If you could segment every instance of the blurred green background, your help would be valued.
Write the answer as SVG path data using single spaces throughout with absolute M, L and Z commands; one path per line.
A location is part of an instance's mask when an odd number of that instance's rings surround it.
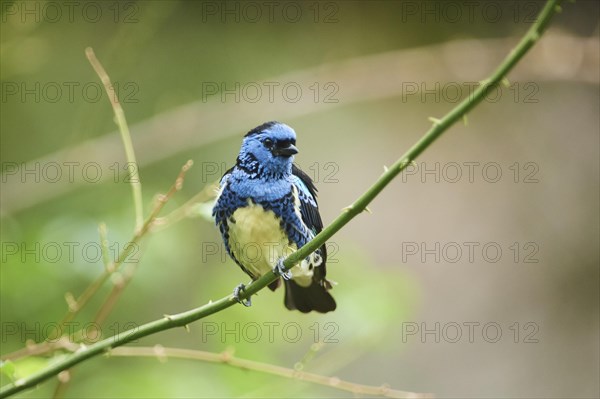
M 134 215 L 124 153 L 106 94 L 96 92 L 100 84 L 83 51 L 92 46 L 117 87 L 132 132 L 147 213 L 157 192 L 165 193 L 188 158 L 195 162 L 182 188 L 166 206 L 163 215 L 181 206 L 234 163 L 243 133 L 267 120 L 281 120 L 296 129 L 300 153 L 295 159 L 317 182 L 322 217 L 327 225 L 430 127 L 429 116 L 440 117 L 468 94 L 468 84 L 486 78 L 530 25 L 544 3 L 534 1 L 512 2 L 355 1 L 339 2 L 187 2 L 183 1 L 85 2 L 1 1 L 1 139 L 2 181 L 1 354 L 23 348 L 26 340 L 43 341 L 49 327 L 66 313 L 65 293 L 80 294 L 104 269 L 97 255 L 99 222 L 107 223 L 111 250 L 119 250 L 133 237 Z M 599 397 L 599 370 L 599 3 L 593 0 L 565 3 L 545 36 L 509 76 L 510 86 L 469 113 L 468 124 L 454 126 L 371 204 L 372 214 L 360 215 L 331 240 L 328 275 L 339 284 L 332 290 L 339 307 L 334 313 L 305 315 L 285 310 L 281 292 L 262 291 L 249 309 L 237 306 L 184 328 L 153 335 L 133 345 L 179 347 L 218 352 L 231 349 L 241 357 L 288 367 L 302 363 L 305 370 L 370 385 L 388 384 L 395 389 L 433 393 L 440 397 Z M 222 252 L 218 231 L 208 219 L 193 215 L 147 236 L 139 247 L 137 272 L 101 329 L 104 336 L 220 298 L 248 279 Z M 137 358 L 95 358 L 76 367 L 65 397 L 348 397 L 349 392 L 198 361 Z M 111 289 L 110 281 L 74 321 L 86 327 Z M 58 381 L 54 378 L 20 397 L 51 397 Z M 326 339 L 322 347 L 309 360 L 312 344 Z M 27 360 L 19 365 L 24 372 L 35 364 Z

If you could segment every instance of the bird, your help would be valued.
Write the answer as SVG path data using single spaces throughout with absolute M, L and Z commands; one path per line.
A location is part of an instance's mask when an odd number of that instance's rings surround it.
M 245 134 L 235 165 L 224 173 L 220 181 L 216 200 L 212 214 L 219 229 L 228 254 L 253 281 L 271 270 L 279 277 L 268 286 L 273 291 L 280 287 L 282 278 L 285 289 L 284 304 L 287 309 L 308 313 L 312 311 L 325 313 L 336 310 L 336 302 L 329 292 L 333 283 L 326 279 L 327 250 L 325 244 L 287 271 L 282 263 L 285 258 L 305 245 L 322 230 L 323 226 L 317 202 L 317 190 L 311 178 L 294 163 L 294 157 L 298 152 L 296 145 L 296 133 L 289 125 L 275 121 L 269 121 L 258 126 Z M 234 299 L 246 306 L 251 306 L 251 300 L 241 301 L 239 296 L 246 286 L 240 283 L 234 291 Z

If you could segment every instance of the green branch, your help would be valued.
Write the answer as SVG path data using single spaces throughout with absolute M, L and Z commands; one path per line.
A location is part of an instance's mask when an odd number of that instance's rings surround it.
M 366 209 L 367 205 L 404 169 L 445 131 L 484 99 L 489 90 L 500 84 L 507 74 L 539 39 L 554 13 L 559 10 L 560 0 L 548 0 L 536 21 L 521 40 L 489 78 L 484 81 L 474 92 L 440 120 L 435 120 L 430 130 L 380 177 L 373 185 L 326 228 L 307 244 L 286 259 L 283 264 L 288 269 L 317 249 L 357 215 Z M 238 302 L 230 295 L 195 309 L 194 309 L 151 322 L 82 348 L 74 353 L 38 372 L 3 387 L 0 391 L 0 398 L 25 390 L 85 360 L 107 352 L 111 349 L 159 332 L 177 327 L 181 327 L 232 306 Z M 258 292 L 278 277 L 272 271 L 247 286 L 240 297 L 245 299 Z
M 294 379 L 324 386 L 352 393 L 356 396 L 364 395 L 371 396 L 378 396 L 390 398 L 405 398 L 419 399 L 432 398 L 431 394 L 395 390 L 385 385 L 379 386 L 364 385 L 342 380 L 336 377 L 325 376 L 317 374 L 236 357 L 230 352 L 215 353 L 181 348 L 168 348 L 157 345 L 153 347 L 133 347 L 117 348 L 110 352 L 110 356 L 125 357 L 151 357 L 156 358 L 160 361 L 164 361 L 168 358 L 189 359 L 212 363 L 218 363 L 241 369 L 264 373 L 280 377 Z

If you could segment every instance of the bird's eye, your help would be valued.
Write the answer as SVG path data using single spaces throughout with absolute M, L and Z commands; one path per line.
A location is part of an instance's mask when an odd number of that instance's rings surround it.
M 273 147 L 273 141 L 270 139 L 265 139 L 263 142 L 264 146 L 270 149 L 271 148 Z

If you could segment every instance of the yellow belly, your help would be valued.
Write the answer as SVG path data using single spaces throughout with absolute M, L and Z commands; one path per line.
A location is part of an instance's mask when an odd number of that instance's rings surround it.
M 274 268 L 280 258 L 286 257 L 297 250 L 297 245 L 289 243 L 286 233 L 282 230 L 278 219 L 272 210 L 265 211 L 262 206 L 250 202 L 248 206 L 236 210 L 232 216 L 233 220 L 229 220 L 229 243 L 230 249 L 237 260 L 249 271 L 257 277 L 262 275 Z M 313 270 L 305 260 L 291 269 L 294 281 L 303 286 L 311 285 Z

